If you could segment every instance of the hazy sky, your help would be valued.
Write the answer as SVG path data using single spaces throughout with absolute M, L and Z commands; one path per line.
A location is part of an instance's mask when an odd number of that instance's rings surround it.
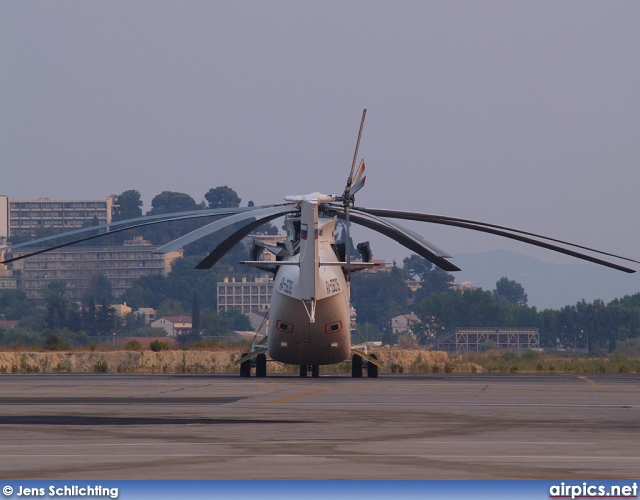
M 132 188 L 141 191 L 147 211 L 152 197 L 164 190 L 187 192 L 199 203 L 209 188 L 225 184 L 235 189 L 244 202 L 279 203 L 284 195 L 312 192 L 342 193 L 350 166 L 363 107 L 368 111 L 360 152 L 367 164 L 367 185 L 356 198 L 357 205 L 421 211 L 470 218 L 516 227 L 639 258 L 640 167 L 640 2 L 474 1 L 411 2 L 301 1 L 98 1 L 14 2 L 1 0 L 0 13 L 0 193 L 16 198 L 97 199 Z M 460 229 L 407 224 L 452 254 L 480 252 L 495 248 L 514 250 L 543 259 L 558 261 L 550 252 L 530 251 L 525 245 Z M 363 230 L 356 239 L 371 239 L 375 257 L 400 260 L 410 252 L 384 238 Z

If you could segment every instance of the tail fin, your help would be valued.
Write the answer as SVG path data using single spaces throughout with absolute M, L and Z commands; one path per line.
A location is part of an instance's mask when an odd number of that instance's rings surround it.
M 317 298 L 316 289 L 319 282 L 318 228 L 318 202 L 304 200 L 301 205 L 301 223 L 300 246 L 300 278 L 299 282 L 301 295 L 303 300 L 312 300 Z

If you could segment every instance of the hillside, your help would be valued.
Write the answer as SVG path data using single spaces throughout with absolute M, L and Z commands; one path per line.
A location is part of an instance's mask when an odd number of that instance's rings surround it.
M 627 274 L 592 264 L 559 264 L 544 262 L 514 252 L 498 250 L 475 254 L 464 254 L 456 255 L 453 260 L 463 271 L 455 273 L 456 281 L 471 281 L 486 290 L 493 290 L 497 281 L 504 276 L 521 284 L 528 296 L 528 305 L 534 306 L 540 310 L 546 308 L 559 309 L 567 305 L 573 305 L 583 299 L 590 302 L 598 298 L 606 302 L 640 291 L 640 273 Z

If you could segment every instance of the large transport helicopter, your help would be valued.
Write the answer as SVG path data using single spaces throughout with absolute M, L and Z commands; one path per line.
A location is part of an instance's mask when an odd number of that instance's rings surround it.
M 274 273 L 273 290 L 269 313 L 270 322 L 267 337 L 256 344 L 238 360 L 241 376 L 249 376 L 254 365 L 256 377 L 265 377 L 267 373 L 267 353 L 272 360 L 300 366 L 300 376 L 319 376 L 319 366 L 342 362 L 352 357 L 352 377 L 362 377 L 364 368 L 369 377 L 377 377 L 380 363 L 374 355 L 352 347 L 350 317 L 350 274 L 372 266 L 369 243 L 360 243 L 357 248 L 362 257 L 361 261 L 352 262 L 344 243 L 337 243 L 334 230 L 338 218 L 346 222 L 346 241 L 350 242 L 349 227 L 352 222 L 384 234 L 447 272 L 461 270 L 448 260 L 451 256 L 411 230 L 388 219 L 404 219 L 465 228 L 509 238 L 629 273 L 635 270 L 598 258 L 594 254 L 639 263 L 635 260 L 536 234 L 502 226 L 471 220 L 421 213 L 356 207 L 354 195 L 365 185 L 364 160 L 355 168 L 366 111 L 364 109 L 350 173 L 344 192 L 340 195 L 311 194 L 286 196 L 283 204 L 186 212 L 149 216 L 76 230 L 1 249 L 10 251 L 22 247 L 42 244 L 63 237 L 74 237 L 69 241 L 7 259 L 1 263 L 7 263 L 76 243 L 135 228 L 172 221 L 217 216 L 216 220 L 157 249 L 157 253 L 167 253 L 211 234 L 225 235 L 215 248 L 197 265 L 196 269 L 209 269 L 246 236 L 266 222 L 284 216 L 288 239 L 276 247 L 254 241 L 251 251 L 251 260 L 242 263 Z M 258 260 L 265 248 L 276 254 L 276 261 Z

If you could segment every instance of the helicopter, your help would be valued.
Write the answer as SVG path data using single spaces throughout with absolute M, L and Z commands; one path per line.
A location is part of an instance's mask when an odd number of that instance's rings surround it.
M 635 273 L 632 269 L 593 255 L 602 255 L 636 263 L 640 261 L 529 232 L 479 221 L 424 213 L 360 207 L 355 205 L 355 194 L 363 188 L 366 180 L 364 159 L 355 168 L 367 109 L 363 113 L 350 172 L 344 191 L 338 195 L 315 192 L 303 195 L 286 195 L 282 204 L 191 211 L 143 217 L 80 229 L 0 249 L 11 250 L 28 245 L 37 245 L 62 237 L 74 237 L 69 241 L 4 260 L 3 264 L 66 246 L 123 231 L 166 222 L 217 216 L 215 220 L 156 249 L 156 253 L 168 253 L 211 234 L 223 235 L 211 252 L 196 265 L 196 269 L 209 269 L 254 230 L 267 222 L 284 216 L 287 239 L 276 246 L 254 241 L 250 250 L 251 260 L 240 262 L 272 273 L 274 277 L 267 336 L 251 346 L 237 361 L 242 378 L 250 376 L 254 366 L 256 377 L 267 377 L 267 353 L 273 361 L 300 366 L 300 377 L 319 377 L 319 366 L 343 362 L 351 357 L 352 377 L 362 377 L 365 369 L 368 377 L 377 378 L 381 364 L 376 356 L 351 345 L 350 290 L 351 274 L 375 266 L 368 241 L 356 246 L 362 258 L 352 262 L 351 252 L 336 240 L 336 222 L 343 220 L 346 227 L 346 242 L 350 241 L 349 232 L 351 222 L 373 230 L 394 240 L 445 271 L 461 271 L 450 260 L 451 256 L 415 232 L 390 219 L 410 220 L 459 227 L 504 237 L 540 247 L 627 273 Z M 259 258 L 266 249 L 276 255 L 276 261 L 266 261 Z

